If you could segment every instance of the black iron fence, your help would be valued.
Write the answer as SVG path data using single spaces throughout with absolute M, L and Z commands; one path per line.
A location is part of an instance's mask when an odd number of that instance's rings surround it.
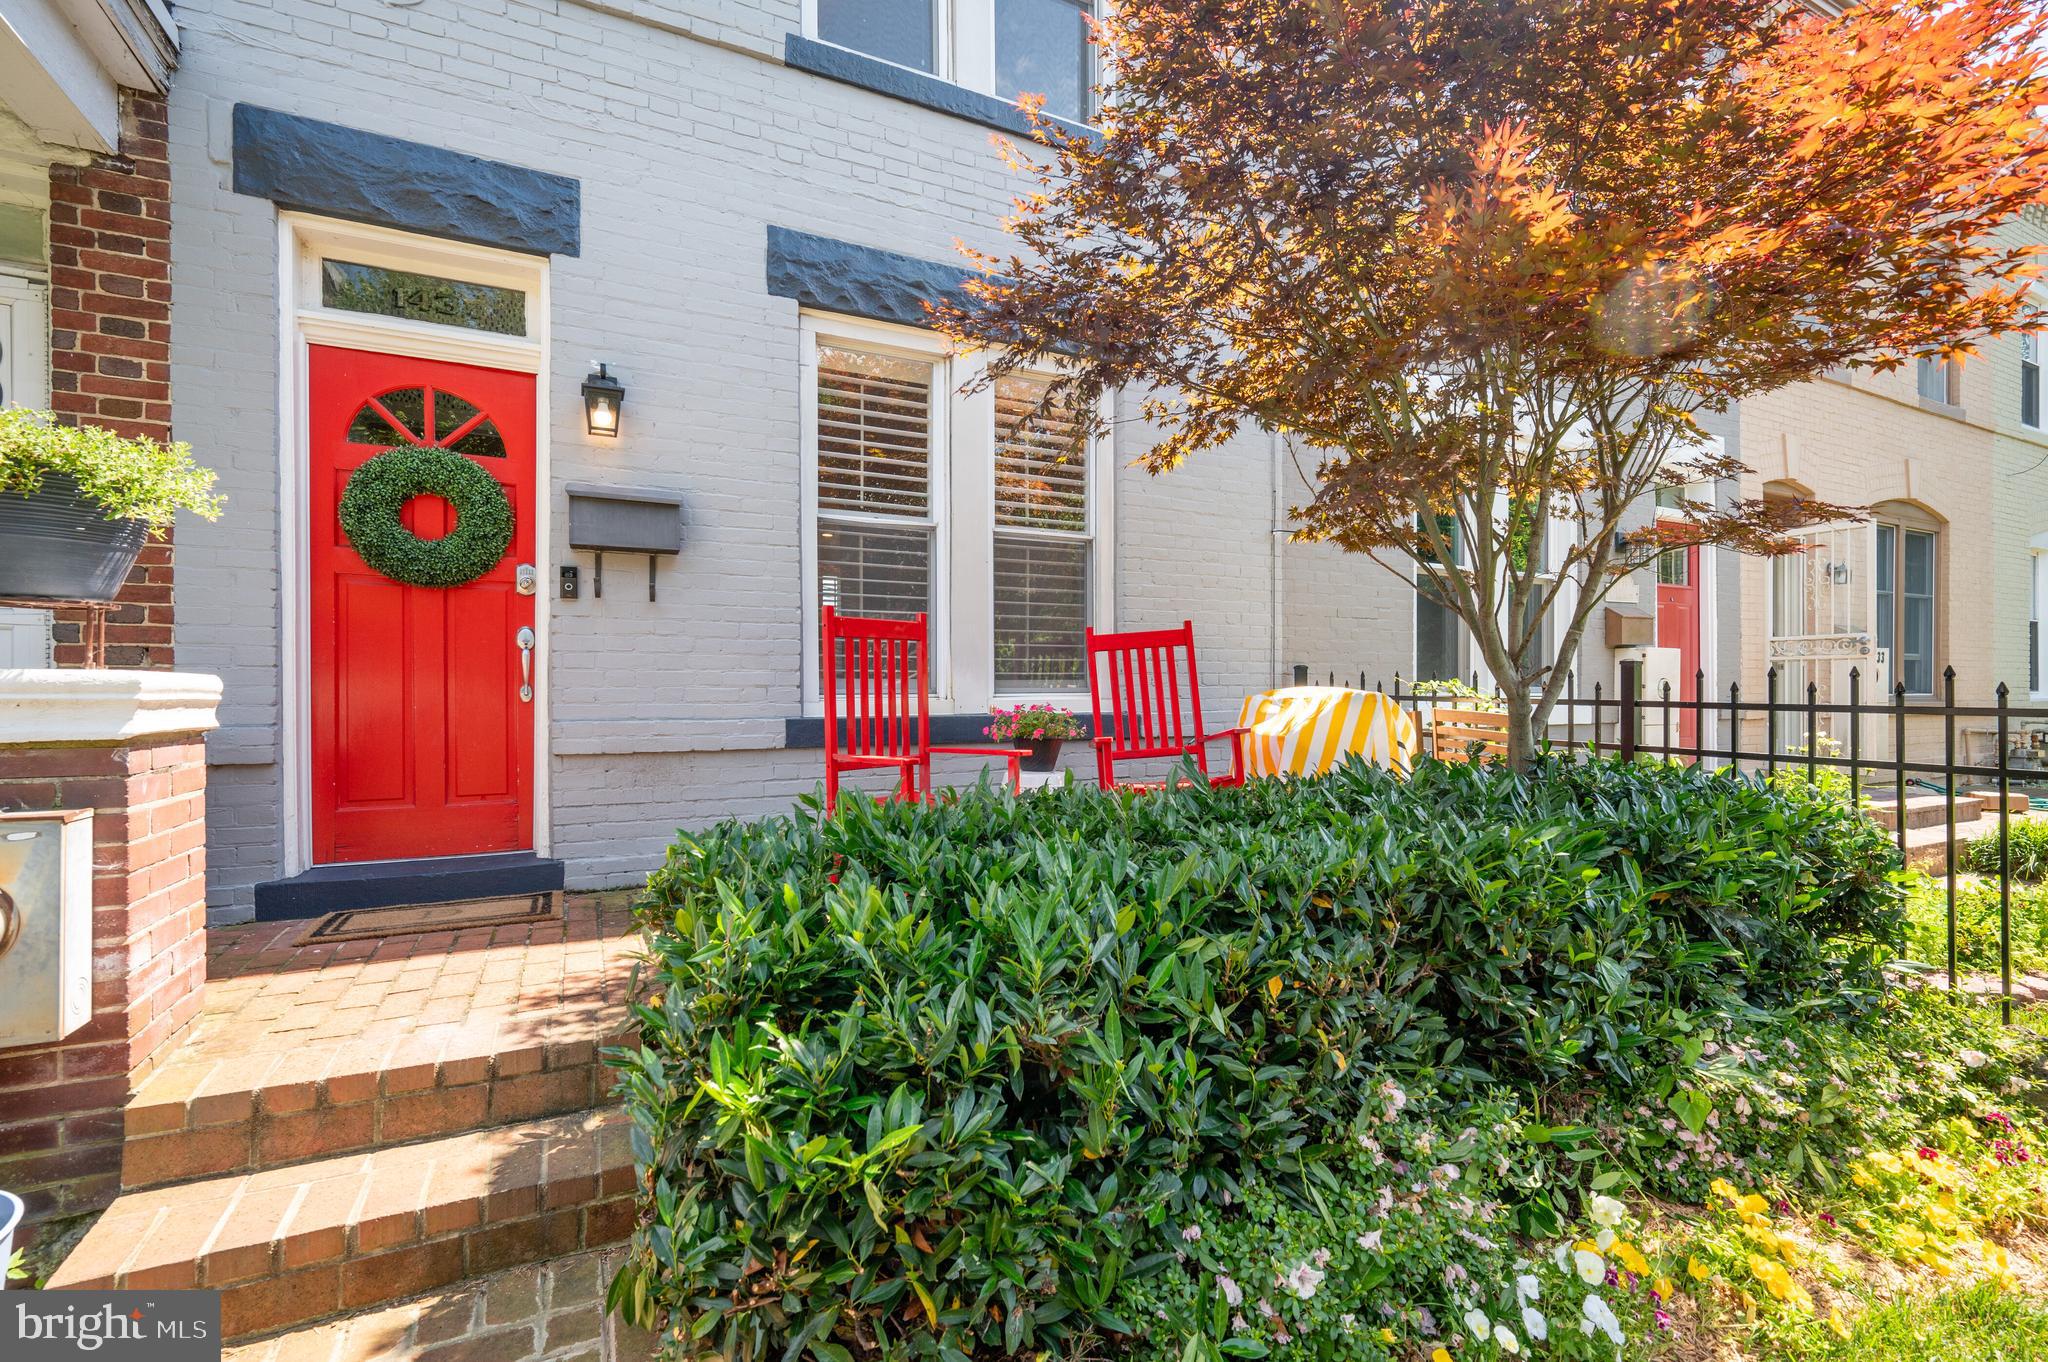
M 1992 704 L 1959 704 L 1956 672 L 1945 671 L 1938 695 L 1911 696 L 1902 683 L 1867 695 L 1860 669 L 1851 667 L 1840 690 L 1811 679 L 1795 687 L 1774 667 L 1755 692 L 1731 683 L 1724 692 L 1709 690 L 1705 673 L 1695 673 L 1689 696 L 1667 681 L 1645 687 L 1640 662 L 1623 662 L 1619 686 L 1595 682 L 1586 694 L 1571 675 L 1543 739 L 1552 751 L 1613 753 L 1625 758 L 1648 757 L 1838 784 L 1845 796 L 1894 832 L 1902 864 L 1923 870 L 1943 912 L 1944 959 L 1924 963 L 1944 968 L 1947 985 L 1991 992 L 1990 980 L 1959 958 L 1958 892 L 1995 888 L 1997 899 L 1997 997 L 2008 1021 L 2015 995 L 2014 898 L 2016 885 L 2033 911 L 2030 877 L 2041 872 L 2029 855 L 2026 880 L 2015 873 L 2014 828 L 2037 818 L 2048 825 L 2048 704 L 2014 702 L 2008 685 L 1997 685 Z M 1473 682 L 1449 692 L 1441 685 L 1368 684 L 1361 674 L 1360 687 L 1385 692 L 1413 715 L 1428 751 L 1432 714 L 1438 709 L 1495 708 L 1500 694 Z M 1958 863 L 1966 854 L 1978 873 L 1966 873 Z M 1306 684 L 1305 668 L 1296 668 L 1296 683 Z

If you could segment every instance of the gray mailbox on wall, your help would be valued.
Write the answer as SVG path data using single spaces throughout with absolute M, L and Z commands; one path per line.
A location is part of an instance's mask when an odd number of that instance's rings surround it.
M 649 600 L 654 599 L 655 557 L 681 553 L 683 496 L 675 492 L 632 486 L 573 483 L 566 486 L 569 503 L 569 548 L 596 554 L 592 595 L 602 598 L 604 553 L 649 554 Z

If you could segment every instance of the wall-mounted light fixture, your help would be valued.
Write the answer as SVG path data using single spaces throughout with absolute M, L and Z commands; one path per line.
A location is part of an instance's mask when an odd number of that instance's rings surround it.
M 589 435 L 611 438 L 618 436 L 625 389 L 617 379 L 609 375 L 605 364 L 598 361 L 596 371 L 587 376 L 582 386 L 582 393 L 586 409 L 586 425 Z

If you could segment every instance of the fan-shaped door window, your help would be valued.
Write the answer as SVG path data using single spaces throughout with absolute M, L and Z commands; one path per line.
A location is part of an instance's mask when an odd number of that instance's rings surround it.
M 378 446 L 421 445 L 447 448 L 471 458 L 506 458 L 507 451 L 503 437 L 492 420 L 473 403 L 454 393 L 429 386 L 390 390 L 366 401 L 352 418 L 346 437 L 352 443 Z

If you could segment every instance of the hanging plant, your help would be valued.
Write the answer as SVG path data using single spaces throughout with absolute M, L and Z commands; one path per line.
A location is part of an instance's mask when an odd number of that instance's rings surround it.
M 499 482 L 476 463 L 447 449 L 403 445 L 369 459 L 353 472 L 341 498 L 339 518 L 350 544 L 370 568 L 393 580 L 423 587 L 450 588 L 473 582 L 499 564 L 511 542 L 516 524 L 515 512 Z M 406 503 L 421 495 L 438 495 L 453 506 L 457 523 L 445 537 L 423 540 L 405 527 L 400 517 Z

